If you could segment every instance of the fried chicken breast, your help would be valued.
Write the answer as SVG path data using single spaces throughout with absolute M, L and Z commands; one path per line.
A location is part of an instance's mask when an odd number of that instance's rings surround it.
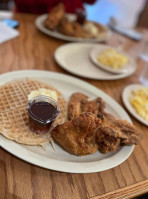
M 98 150 L 98 145 L 96 142 L 96 132 L 97 128 L 101 125 L 101 120 L 95 117 L 95 115 L 91 113 L 86 113 L 82 114 L 70 121 L 68 121 L 63 124 L 56 127 L 51 133 L 51 135 L 57 143 L 61 145 L 62 147 L 70 153 L 73 154 L 80 156 L 94 153 L 95 152 Z

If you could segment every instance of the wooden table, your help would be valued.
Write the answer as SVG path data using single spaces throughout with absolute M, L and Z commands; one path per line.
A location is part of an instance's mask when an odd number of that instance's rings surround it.
M 45 169 L 35 166 L 21 160 L 10 154 L 1 148 L 0 151 L 0 198 L 5 199 L 31 199 L 29 198 L 38 199 L 92 199 L 127 198 L 144 193 L 148 191 L 148 128 L 136 120 L 130 115 L 131 118 L 135 126 L 144 134 L 144 138 L 140 144 L 136 146 L 133 153 L 127 160 L 117 167 L 102 172 L 86 174 L 74 174 L 58 172 Z M 68 74 L 68 73 L 55 63 L 53 56 L 56 48 L 65 43 L 64 41 L 58 40 L 45 35 L 37 30 L 34 24 L 35 16 L 33 15 L 17 14 L 13 16 L 21 23 L 18 29 L 20 32 L 20 36 L 10 41 L 0 45 L 0 73 L 3 73 L 17 70 L 30 69 L 38 69 L 59 72 L 59 73 Z M 139 75 L 146 65 L 143 61 L 138 58 L 138 54 L 142 49 L 144 45 L 146 36 L 148 40 L 148 32 L 144 31 L 145 38 L 140 42 L 136 42 L 114 33 L 107 43 L 115 46 L 122 45 L 123 49 L 132 55 L 136 59 L 138 67 L 136 73 L 129 77 L 124 79 L 112 81 L 102 81 L 80 78 L 99 88 L 100 88 L 117 101 L 120 105 L 124 107 L 121 98 L 122 91 L 126 85 L 138 83 Z

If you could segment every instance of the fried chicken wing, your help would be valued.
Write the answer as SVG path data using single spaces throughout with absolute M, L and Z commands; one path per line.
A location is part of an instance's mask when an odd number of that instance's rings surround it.
M 104 113 L 105 106 L 105 102 L 102 100 L 103 99 L 99 97 L 91 101 L 87 101 L 87 102 L 82 104 L 82 112 L 90 112 L 96 115 L 96 117 L 102 118 Z
M 103 127 L 103 126 L 99 128 L 96 133 L 96 142 L 98 143 L 99 151 L 103 153 L 107 153 L 112 151 L 116 151 L 120 146 L 121 140 L 117 137 L 115 132 L 113 128 L 109 127 Z
M 102 127 L 97 129 L 96 136 L 96 140 L 98 144 L 99 148 L 99 150 L 103 153 L 108 153 L 108 152 L 117 150 L 120 146 L 121 145 L 130 145 L 137 144 L 142 140 L 143 136 L 135 127 L 135 126 L 131 124 L 127 121 L 123 120 L 121 120 L 108 113 L 104 113 L 102 121 Z
M 95 117 L 95 115 L 91 113 L 84 113 L 70 121 L 66 122 L 63 124 L 56 127 L 51 133 L 51 135 L 54 139 L 58 143 L 66 150 L 70 153 L 73 154 L 80 156 L 94 153 L 95 152 L 98 150 L 98 145 L 96 142 L 96 133 L 95 133 L 97 129 L 101 124 L 101 120 Z
M 69 102 L 68 109 L 68 115 L 69 119 L 72 119 L 79 116 L 82 112 L 82 104 L 86 103 L 88 98 L 89 97 L 81 93 L 75 93 L 73 94 L 72 94 Z
M 69 119 L 73 119 L 75 117 L 79 116 L 81 113 L 90 112 L 96 115 L 97 117 L 102 118 L 104 111 L 105 107 L 105 103 L 102 99 L 102 98 L 99 97 L 91 101 L 88 101 L 88 96 L 85 95 L 81 93 L 73 93 L 71 97 L 69 103 L 68 111 Z
M 59 24 L 63 17 L 65 13 L 65 11 L 64 4 L 62 3 L 60 3 L 52 9 L 44 23 L 45 27 L 51 30 L 54 30 Z
M 137 144 L 142 140 L 143 136 L 136 128 L 136 127 L 128 122 L 129 121 L 119 119 L 116 117 L 108 113 L 104 113 L 103 124 L 107 124 L 105 125 L 110 126 L 116 130 L 116 136 L 121 139 L 121 143 L 124 144 Z

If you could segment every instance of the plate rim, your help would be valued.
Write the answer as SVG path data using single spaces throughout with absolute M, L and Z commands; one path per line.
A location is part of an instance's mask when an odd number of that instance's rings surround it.
M 131 93 L 131 91 L 136 90 L 139 88 L 142 88 L 147 87 L 143 85 L 139 83 L 140 84 L 136 83 L 138 84 L 131 84 L 127 86 L 123 89 L 122 96 L 122 100 L 126 108 L 132 116 L 140 122 L 147 126 L 148 126 L 148 121 L 147 121 L 136 113 L 136 111 L 129 101 L 128 101 L 127 97 L 129 97 Z
M 79 77 L 88 78 L 88 79 L 101 80 L 114 80 L 123 79 L 128 77 L 134 74 L 136 70 L 137 66 L 135 62 L 134 65 L 136 66 L 132 68 L 134 69 L 128 74 L 124 73 L 117 74 L 109 73 L 113 76 L 112 77 L 110 76 L 106 77 L 102 76 L 104 77 L 94 77 L 90 76 L 92 77 L 86 75 L 82 75 L 77 72 L 73 72 L 72 70 L 66 68 L 68 67 L 63 64 L 61 64 L 58 53 L 60 52 L 58 51 L 63 51 L 60 49 L 65 48 L 69 46 L 78 45 L 89 45 L 93 47 L 94 46 L 101 45 L 103 44 L 88 43 L 80 42 L 82 43 L 78 42 L 70 42 L 72 43 L 67 43 L 63 45 L 58 47 L 55 51 L 54 54 L 54 58 L 57 63 L 58 63 L 58 65 L 66 71 L 70 73 Z
M 35 25 L 40 31 L 49 36 L 60 39 L 67 41 L 74 42 L 103 42 L 105 41 L 110 37 L 111 33 L 111 32 L 108 27 L 105 26 L 106 30 L 107 30 L 107 34 L 106 38 L 100 39 L 102 38 L 93 38 L 89 39 L 85 38 L 78 38 L 64 35 L 64 34 L 56 32 L 51 31 L 45 27 L 43 25 L 42 27 L 42 22 L 47 18 L 48 14 L 41 14 L 43 15 L 39 15 L 35 20 Z M 71 15 L 75 16 L 74 14 L 68 13 L 65 15 L 73 16 Z
M 101 169 L 102 170 L 98 170 L 98 165 L 93 165 L 96 163 L 94 162 L 96 161 L 84 163 L 86 162 L 68 162 L 68 165 L 73 166 L 75 166 L 70 168 L 65 167 L 65 164 L 59 160 L 54 159 L 54 163 L 58 163 L 60 163 L 60 166 L 62 165 L 62 168 L 58 166 L 58 164 L 54 168 L 53 166 L 52 159 L 46 157 L 42 158 L 46 160 L 45 161 L 43 165 L 38 159 L 32 160 L 28 160 L 28 156 L 26 157 L 22 157 L 22 152 L 18 150 L 19 151 L 15 151 L 15 147 L 12 151 L 10 146 L 17 146 L 16 149 L 21 148 L 21 144 L 16 143 L 2 136 L 3 138 L 2 140 L 0 136 L 1 141 L 0 146 L 15 156 L 25 161 L 30 163 L 47 169 L 64 172 L 71 173 L 91 173 L 98 172 L 110 169 L 120 164 L 126 160 L 131 154 L 133 152 L 134 146 L 135 145 L 121 147 L 118 153 L 118 157 L 119 155 L 123 157 L 117 164 L 114 159 L 114 157 L 112 161 L 112 166 L 108 167 L 108 164 L 105 165 L 107 166 Z M 53 78 L 57 79 L 57 75 L 60 80 L 62 80 L 67 77 L 67 81 L 71 79 L 74 83 L 77 80 L 76 86 L 81 84 L 85 87 L 82 88 L 88 88 L 89 86 L 88 92 L 90 88 L 91 89 L 95 90 L 93 91 L 99 93 L 99 95 L 103 94 L 103 96 L 105 96 L 117 106 L 122 113 L 125 118 L 130 122 L 132 123 L 130 118 L 124 109 L 112 98 L 104 92 L 98 88 L 84 81 L 74 77 L 67 75 L 55 72 L 52 72 L 44 70 L 19 70 L 21 71 L 16 71 L 5 73 L 0 75 L 0 86 L 1 85 L 5 84 L 7 82 L 24 77 L 28 77 L 32 78 L 39 77 L 46 77 L 50 78 L 55 77 Z M 31 151 L 29 151 L 29 156 L 33 157 L 34 153 Z M 22 147 L 23 152 L 26 153 L 27 149 Z M 125 155 L 122 151 L 127 151 L 128 149 L 128 152 L 125 157 Z M 47 164 L 52 163 L 52 166 Z M 8 147 L 4 145 L 7 143 Z M 4 144 L 2 141 L 4 138 Z M 101 160 L 97 161 L 96 162 L 97 163 Z M 103 161 L 106 162 L 106 159 Z M 48 163 L 47 161 L 46 159 L 48 159 Z M 37 156 L 36 153 L 35 156 Z

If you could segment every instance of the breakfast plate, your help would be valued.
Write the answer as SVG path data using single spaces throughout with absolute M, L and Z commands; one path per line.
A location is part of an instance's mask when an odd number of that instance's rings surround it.
M 57 63 L 64 69 L 69 72 L 73 74 L 81 77 L 99 80 L 114 80 L 121 79 L 127 77 L 131 75 L 136 71 L 136 66 L 134 62 L 133 65 L 133 66 L 129 68 L 128 72 L 124 73 L 120 73 L 116 74 L 105 71 L 98 67 L 94 64 L 92 62 L 90 59 L 90 54 L 91 50 L 98 46 L 99 44 L 78 43 L 69 43 L 71 44 L 67 44 L 60 46 L 62 47 L 57 48 L 55 52 L 54 57 Z
M 135 68 L 135 63 L 133 58 L 128 55 L 124 52 L 121 52 L 123 51 L 116 49 L 118 48 L 113 48 L 113 47 L 108 45 L 104 45 L 98 44 L 97 46 L 93 48 L 90 52 L 90 57 L 93 63 L 97 66 L 106 71 L 117 74 L 122 73 L 129 73 L 127 72 L 131 69 L 129 68 Z M 105 50 L 110 51 L 112 51 L 112 49 L 114 53 L 116 53 L 124 58 L 122 58 L 123 59 L 127 59 L 127 63 L 123 64 L 123 66 L 118 68 L 114 68 L 110 66 L 107 66 L 102 63 L 98 60 L 99 56 L 101 56 L 101 53 L 107 51 Z M 109 52 L 107 52 L 108 54 L 109 59 L 112 54 Z M 120 63 L 121 63 L 121 57 L 120 58 Z M 115 61 L 117 61 L 116 59 Z
M 100 37 L 94 38 L 81 38 L 68 36 L 61 33 L 57 31 L 52 31 L 48 29 L 44 26 L 44 22 L 46 19 L 48 15 L 49 14 L 44 14 L 39 16 L 38 16 L 35 21 L 35 24 L 38 29 L 42 32 L 49 36 L 59 39 L 66 40 L 64 41 L 80 42 L 101 42 L 106 41 L 106 39 L 110 36 L 110 32 L 108 28 L 106 27 L 105 26 L 106 32 L 105 34 L 101 34 Z M 71 14 L 66 14 L 66 17 L 71 21 L 75 20 L 76 16 L 77 15 Z
M 0 136 L 0 146 L 10 153 L 23 160 L 32 164 L 48 169 L 65 172 L 76 173 L 88 173 L 97 172 L 109 169 L 114 167 L 120 164 L 126 160 L 130 155 L 134 149 L 134 145 L 130 146 L 124 146 L 120 147 L 117 151 L 108 153 L 109 154 L 103 154 L 99 152 L 90 155 L 78 157 L 79 156 L 72 155 L 65 151 L 60 147 L 54 143 L 54 148 L 49 142 L 45 151 L 40 146 L 30 146 L 17 143 L 8 139 L 1 135 Z M 65 99 L 68 101 L 71 94 L 78 91 L 92 97 L 96 97 L 99 96 L 106 101 L 106 110 L 119 118 L 126 120 L 130 122 L 131 121 L 128 115 L 120 105 L 116 101 L 99 89 L 83 81 L 73 77 L 53 72 L 32 70 L 26 70 L 22 71 L 17 71 L 4 74 L 0 75 L 0 86 L 10 81 L 27 77 L 42 81 L 50 84 L 57 88 L 63 94 Z
M 132 91 L 134 91 L 140 89 L 145 88 L 145 86 L 138 84 L 133 84 L 131 85 L 130 85 L 126 87 L 125 88 L 123 91 L 122 95 L 122 99 L 124 104 L 127 109 L 137 120 L 141 122 L 147 126 L 148 126 L 148 120 L 147 120 L 143 118 L 137 113 L 135 109 L 130 102 L 130 98 L 132 95 Z

